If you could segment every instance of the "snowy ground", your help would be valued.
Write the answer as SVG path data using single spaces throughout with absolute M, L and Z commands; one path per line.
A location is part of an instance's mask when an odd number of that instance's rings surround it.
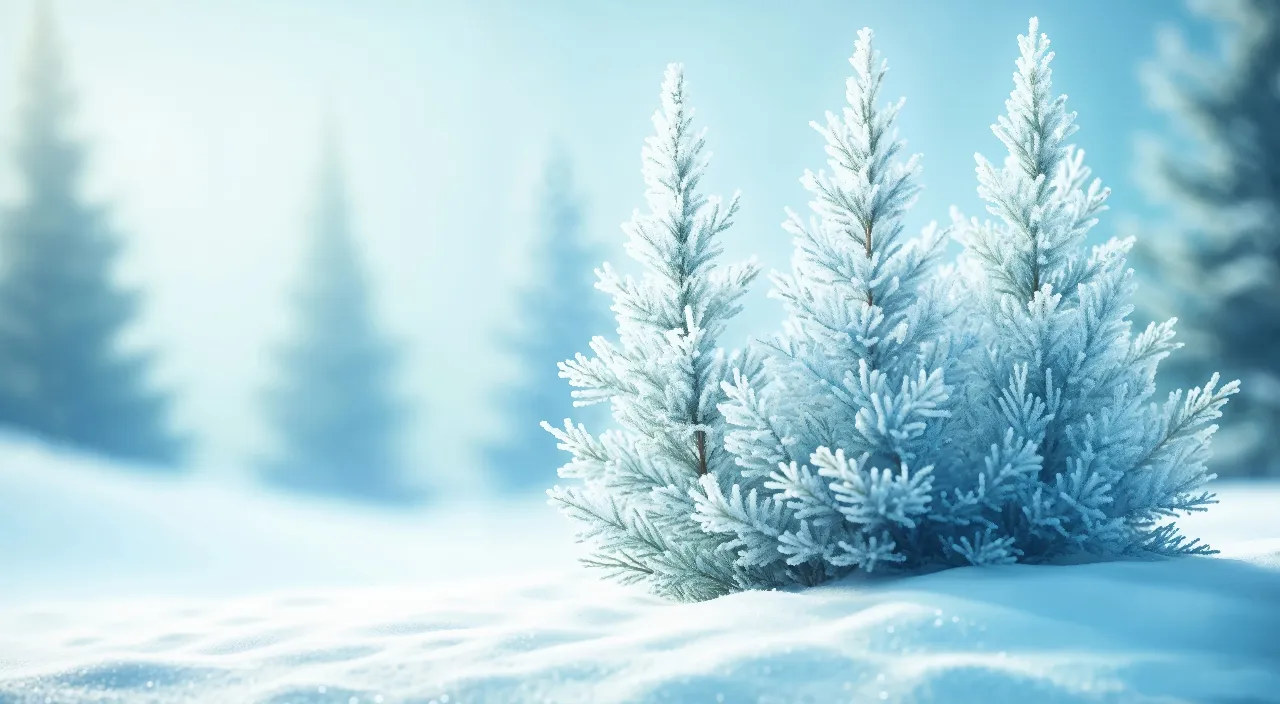
M 318 504 L 299 504 L 247 489 L 199 480 L 144 480 L 22 444 L 0 443 L 0 702 L 131 702 L 615 702 L 1280 702 L 1280 485 L 1221 485 L 1222 506 L 1188 521 L 1188 528 L 1225 551 L 1221 557 L 1158 562 L 956 570 L 915 578 L 829 586 L 798 593 L 746 593 L 694 606 L 665 603 L 628 589 L 601 584 L 573 566 L 568 525 L 540 502 L 456 505 L 391 517 Z

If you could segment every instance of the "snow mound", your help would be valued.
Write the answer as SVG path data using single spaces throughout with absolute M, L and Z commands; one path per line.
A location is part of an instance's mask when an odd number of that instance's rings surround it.
M 968 568 L 907 579 L 830 585 L 802 592 L 747 592 L 700 604 L 679 605 L 578 577 L 528 579 L 516 584 L 482 580 L 426 589 L 365 588 L 285 594 L 223 602 L 121 602 L 26 609 L 0 617 L 0 702 L 192 701 L 285 702 L 860 702 L 1280 702 L 1280 542 L 1271 541 L 1254 560 L 1194 558 L 1173 561 L 1042 567 Z
M 0 601 L 0 704 L 101 702 L 411 703 L 560 702 L 1016 702 L 1280 702 L 1280 485 L 1222 485 L 1222 505 L 1187 522 L 1187 532 L 1223 548 L 1223 556 L 1162 561 L 960 569 L 909 578 L 848 581 L 800 592 L 747 592 L 700 604 L 674 604 L 604 582 L 567 564 L 562 520 L 544 506 L 429 507 L 423 515 L 386 516 L 305 504 L 202 482 L 142 480 L 0 448 L 0 586 L 10 588 Z

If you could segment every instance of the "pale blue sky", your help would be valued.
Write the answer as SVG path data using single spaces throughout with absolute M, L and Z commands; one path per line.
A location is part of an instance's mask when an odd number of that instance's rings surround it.
M 1153 55 L 1158 25 L 1189 21 L 1180 3 L 1164 0 L 827 2 L 651 2 L 328 0 L 57 0 L 54 5 L 81 104 L 79 125 L 93 145 L 91 190 L 113 203 L 115 223 L 130 239 L 121 275 L 151 292 L 138 338 L 164 352 L 163 379 L 181 390 L 180 421 L 203 437 L 201 462 L 214 471 L 235 468 L 262 440 L 252 400 L 269 370 L 263 351 L 287 329 L 285 293 L 296 275 L 324 110 L 337 117 L 347 153 L 357 230 L 377 279 L 380 316 L 410 350 L 405 392 L 424 408 L 408 448 L 429 481 L 466 489 L 476 477 L 469 444 L 491 428 L 485 392 L 507 374 L 488 346 L 507 311 L 510 283 L 531 273 L 520 267 L 528 240 L 528 195 L 550 140 L 559 138 L 575 156 L 593 237 L 614 246 L 622 238 L 618 226 L 642 200 L 638 157 L 666 62 L 684 61 L 694 106 L 715 156 L 707 183 L 716 192 L 743 191 L 743 210 L 726 246 L 735 257 L 755 252 L 768 267 L 786 267 L 790 244 L 780 227 L 784 206 L 805 207 L 799 174 L 824 165 L 820 138 L 807 124 L 842 104 L 848 57 L 860 27 L 871 26 L 892 68 L 885 97 L 908 96 L 899 125 L 911 151 L 923 153 L 925 191 L 909 224 L 946 219 L 949 204 L 980 215 L 973 176 L 973 152 L 1002 157 L 989 128 L 1010 89 L 1018 35 L 1035 13 L 1056 49 L 1055 85 L 1079 114 L 1079 138 L 1097 175 L 1116 190 L 1102 231 L 1145 207 L 1130 173 L 1136 132 L 1162 126 L 1140 92 L 1139 63 Z M 0 2 L 0 139 L 12 139 L 15 78 L 32 12 L 28 0 Z M 731 343 L 739 344 L 746 328 L 771 329 L 781 315 L 760 284 Z M 6 163 L 0 183 L 10 193 L 13 173 Z

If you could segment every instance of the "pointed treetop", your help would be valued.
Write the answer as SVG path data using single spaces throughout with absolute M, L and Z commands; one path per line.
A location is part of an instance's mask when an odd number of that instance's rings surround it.
M 23 63 L 23 76 L 25 100 L 23 106 L 24 119 L 46 122 L 53 116 L 59 116 L 69 112 L 73 105 L 73 98 L 66 74 L 60 38 L 51 0 L 37 0 Z
M 864 181 L 869 185 L 880 184 L 883 189 L 894 188 L 892 195 L 886 190 L 875 194 L 867 193 L 867 201 L 860 218 L 864 227 L 888 214 L 879 211 L 889 201 L 900 200 L 901 207 L 909 207 L 920 188 L 912 181 L 918 173 L 919 155 L 913 155 L 893 174 L 892 161 L 906 144 L 898 139 L 894 124 L 906 98 L 901 98 L 878 109 L 875 105 L 888 70 L 888 63 L 874 47 L 874 33 L 869 27 L 858 31 L 854 54 L 848 59 L 856 74 L 846 79 L 846 98 L 848 105 L 844 112 L 843 125 L 833 114 L 828 113 L 826 126 L 813 122 L 813 126 L 828 139 L 829 162 L 834 170 L 847 172 L 845 177 Z
M 338 191 L 342 190 L 343 175 L 345 170 L 341 141 L 341 132 L 338 122 L 331 109 L 326 109 L 321 117 L 320 136 L 320 176 L 322 183 L 326 189 L 333 187 Z
M 965 246 L 988 273 L 993 289 L 1027 303 L 1039 294 L 1072 296 L 1089 269 L 1073 263 L 1077 246 L 1087 232 L 1107 193 L 1099 186 L 1082 191 L 1087 174 L 1077 162 L 1067 141 L 1076 131 L 1075 114 L 1066 110 L 1066 95 L 1053 96 L 1050 64 L 1053 58 L 1047 36 L 1038 32 L 1038 20 L 1031 18 L 1028 34 L 1018 37 L 1020 52 L 1014 77 L 1014 87 L 1005 103 L 1006 113 L 999 116 L 991 130 L 1009 151 L 1003 167 L 998 169 L 980 154 L 976 154 L 979 197 L 987 202 L 987 211 L 1003 220 L 1015 235 L 1012 239 L 1001 236 L 1005 228 L 981 226 L 974 220 L 962 229 Z
M 348 204 L 345 162 L 338 123 L 331 110 L 326 110 L 322 118 L 320 132 L 320 150 L 315 217 L 322 237 L 327 239 L 347 237 Z
M 872 98 L 877 94 L 884 76 L 888 70 L 888 61 L 881 58 L 880 52 L 874 48 L 874 32 L 867 26 L 858 31 L 854 55 L 848 59 L 858 76 L 849 78 L 846 84 L 850 104 L 856 104 L 860 101 L 853 96 Z
M 885 298 L 904 283 L 893 272 L 905 273 L 906 260 L 898 256 L 907 252 L 900 241 L 901 219 L 918 195 L 919 155 L 897 159 L 906 143 L 898 138 L 895 121 L 904 101 L 900 99 L 878 108 L 879 94 L 889 65 L 874 48 L 874 33 L 868 28 L 861 29 L 849 62 L 855 72 L 846 79 L 846 105 L 839 114 L 828 110 L 824 124 L 816 121 L 809 123 L 824 139 L 830 172 L 806 170 L 799 181 L 814 198 L 809 204 L 818 219 L 808 224 L 790 209 L 784 228 L 794 236 L 797 247 L 793 260 L 793 277 L 775 277 L 776 295 L 786 300 L 800 319 L 820 320 L 830 330 L 846 330 L 849 321 L 826 318 L 827 312 L 848 310 L 847 303 L 856 297 L 864 306 L 880 306 L 888 321 L 896 315 L 897 307 Z M 816 311 L 813 286 L 817 286 L 828 297 L 824 312 Z M 837 270 L 842 283 L 834 285 L 828 276 Z M 864 349 L 855 355 L 861 357 L 871 353 Z M 897 298 L 905 304 L 910 294 Z
M 676 62 L 668 64 L 664 72 L 664 78 L 662 86 L 662 108 L 664 113 L 668 115 L 674 115 L 682 113 L 684 109 L 684 93 L 685 85 L 683 64 Z
M 661 109 L 654 114 L 652 120 L 657 133 L 647 138 L 644 153 L 646 182 L 654 189 L 671 194 L 678 193 L 695 199 L 683 204 L 685 213 L 697 211 L 706 203 L 719 207 L 720 198 L 693 196 L 713 154 L 705 146 L 706 128 L 693 132 L 692 125 L 696 110 L 686 104 L 687 92 L 683 63 L 671 63 L 666 67 L 661 93 Z M 737 193 L 731 199 L 731 208 L 736 209 Z M 663 176 L 664 170 L 669 170 L 670 174 Z
M 646 139 L 644 176 L 650 189 L 648 194 L 652 204 L 660 209 L 665 198 L 677 193 L 688 193 L 695 189 L 710 156 L 704 149 L 703 133 L 691 134 L 690 130 L 695 110 L 686 106 L 686 86 L 682 63 L 671 63 L 666 67 L 661 92 L 661 108 L 651 117 L 656 133 Z M 696 210 L 700 204 L 687 203 L 686 209 Z M 673 180 L 663 175 L 666 170 L 670 170 Z
M 1017 70 L 1014 74 L 1014 88 L 1005 104 L 1007 115 L 1001 116 L 992 131 L 1007 147 L 1013 160 L 1028 178 L 1034 179 L 1041 175 L 1052 178 L 1066 152 L 1066 140 L 1076 131 L 1075 114 L 1065 110 L 1066 96 L 1053 97 L 1051 61 L 1054 57 L 1047 35 L 1039 32 L 1038 18 L 1032 17 L 1029 23 L 1028 35 L 1019 35 L 1020 57 L 1016 60 Z
M 58 48 L 60 44 L 59 37 L 51 0 L 37 0 L 34 4 L 34 11 L 31 34 L 28 41 L 28 55 L 33 64 L 40 65 L 51 63 L 60 63 Z
M 724 203 L 720 198 L 703 194 L 698 188 L 711 156 L 705 148 L 705 130 L 692 131 L 693 108 L 687 108 L 682 64 L 668 64 L 661 89 L 661 107 L 653 116 L 654 134 L 646 138 L 642 153 L 642 171 L 650 213 L 642 216 L 638 210 L 624 227 L 629 236 L 624 250 L 645 268 L 646 286 L 654 287 L 637 297 L 630 283 L 623 280 L 606 264 L 600 287 L 620 301 L 633 301 L 625 305 L 615 302 L 614 311 L 646 322 L 629 330 L 667 331 L 682 329 L 689 333 L 687 307 L 708 300 L 707 307 L 694 310 L 698 325 L 707 328 L 707 344 L 719 333 L 722 323 L 737 310 L 717 297 L 730 294 L 755 276 L 756 266 L 726 267 L 724 275 L 709 281 L 716 257 L 723 251 L 717 237 L 730 226 L 738 208 L 738 193 Z M 660 310 L 655 311 L 646 297 L 652 295 L 661 301 Z

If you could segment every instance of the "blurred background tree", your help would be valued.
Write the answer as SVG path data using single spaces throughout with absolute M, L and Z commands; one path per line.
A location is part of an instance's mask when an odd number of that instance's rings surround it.
M 1161 34 L 1158 60 L 1147 65 L 1145 75 L 1153 101 L 1181 131 L 1160 141 L 1147 140 L 1141 144 L 1142 171 L 1150 194 L 1173 214 L 1173 221 L 1144 227 L 1138 250 L 1145 262 L 1147 312 L 1156 317 L 1178 316 L 1179 337 L 1187 346 L 1168 361 L 1180 384 L 1201 381 L 1218 368 L 1226 379 L 1241 378 L 1243 390 L 1225 411 L 1220 435 L 1214 441 L 1215 471 L 1224 476 L 1280 475 L 1280 358 L 1272 348 L 1280 342 L 1280 3 L 1273 0 L 1202 0 L 1190 6 L 1219 29 L 1218 56 L 1192 51 L 1181 34 L 1171 29 Z
M 498 391 L 494 400 L 502 419 L 499 434 L 484 447 L 484 457 L 495 489 L 509 493 L 544 490 L 556 482 L 556 468 L 568 460 L 568 455 L 556 448 L 556 440 L 539 426 L 544 420 L 558 426 L 569 416 L 592 425 L 608 416 L 597 407 L 574 409 L 566 380 L 560 379 L 557 364 L 586 349 L 590 339 L 612 328 L 605 297 L 594 289 L 594 270 L 601 264 L 602 252 L 585 237 L 582 205 L 574 186 L 571 161 L 563 149 L 557 149 L 544 167 L 537 208 L 534 251 L 527 267 L 536 274 L 516 290 L 517 316 L 500 340 L 501 347 L 513 359 L 518 378 Z
M 69 133 L 74 104 L 48 4 L 39 4 L 22 85 L 15 152 L 21 195 L 15 206 L 6 208 L 0 226 L 0 424 L 27 431 L 46 440 L 158 467 L 176 468 L 187 443 L 168 427 L 169 397 L 148 385 L 153 355 L 122 348 L 122 337 L 139 312 L 140 295 L 117 285 L 113 277 L 122 242 L 109 225 L 104 207 L 86 202 L 81 193 L 86 149 Z
M 378 502 L 399 503 L 416 499 L 416 492 L 404 481 L 398 444 L 400 431 L 407 419 L 407 409 L 394 393 L 398 350 L 376 324 L 369 281 L 351 230 L 343 169 L 332 133 L 324 144 L 309 252 L 294 302 L 296 323 L 292 340 L 279 351 L 277 380 L 265 395 L 266 414 L 277 440 L 275 451 L 262 469 L 268 482 L 291 490 Z

